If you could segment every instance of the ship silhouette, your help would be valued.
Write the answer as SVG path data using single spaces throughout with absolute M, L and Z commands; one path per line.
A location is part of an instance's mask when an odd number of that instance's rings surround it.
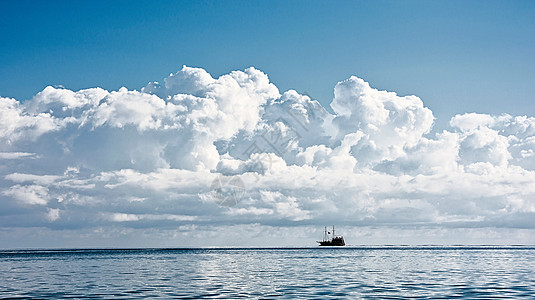
M 320 245 L 321 246 L 345 246 L 345 242 L 343 236 L 336 236 L 335 233 L 335 229 L 333 224 L 332 233 L 328 231 L 327 232 L 327 227 L 325 225 L 323 240 L 321 241 L 317 241 Z

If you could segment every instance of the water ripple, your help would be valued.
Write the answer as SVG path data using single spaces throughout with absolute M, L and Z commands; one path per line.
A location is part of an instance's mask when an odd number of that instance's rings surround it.
M 449 299 L 453 298 L 472 299 L 504 299 L 535 298 L 535 247 L 407 247 L 391 246 L 383 247 L 284 249 L 144 249 L 35 251 L 37 250 L 0 251 L 0 299 L 56 299 L 60 298 L 93 299 L 140 299 L 144 298 L 209 299 L 282 299 L 300 298 L 319 299 L 361 298 L 368 299 Z

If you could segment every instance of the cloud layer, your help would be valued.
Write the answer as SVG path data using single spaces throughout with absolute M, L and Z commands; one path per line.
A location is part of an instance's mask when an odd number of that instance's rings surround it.
M 203 69 L 184 67 L 161 82 L 153 82 L 138 91 L 122 88 L 115 92 L 96 88 L 74 91 L 50 86 L 25 102 L 0 97 L 0 224 L 6 236 L 31 227 L 51 232 L 70 230 L 74 232 L 128 230 L 168 230 L 180 228 L 179 233 L 205 228 L 209 232 L 221 232 L 210 228 L 247 227 L 251 228 L 286 227 L 316 234 L 311 228 L 333 223 L 343 226 L 377 226 L 383 228 L 439 228 L 453 232 L 463 228 L 500 228 L 504 230 L 529 230 L 514 242 L 534 242 L 535 216 L 535 118 L 526 116 L 471 114 L 456 115 L 450 120 L 451 129 L 432 134 L 433 112 L 417 96 L 399 96 L 393 92 L 376 90 L 360 78 L 352 77 L 336 84 L 330 113 L 316 101 L 293 90 L 281 93 L 262 71 L 250 68 L 214 78 Z

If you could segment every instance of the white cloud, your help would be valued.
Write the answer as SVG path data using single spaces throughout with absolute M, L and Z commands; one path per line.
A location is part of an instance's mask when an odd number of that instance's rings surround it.
M 139 216 L 138 216 L 134 214 L 118 213 L 114 213 L 110 215 L 109 214 L 109 219 L 114 222 L 122 222 L 137 221 L 140 219 Z
M 353 76 L 348 79 L 337 84 L 334 91 L 335 95 L 331 105 L 335 115 L 332 119 L 332 138 L 341 141 L 348 134 L 363 132 L 363 138 L 351 147 L 351 152 L 363 166 L 369 166 L 384 159 L 392 160 L 404 155 L 403 147 L 414 146 L 421 140 L 422 136 L 431 130 L 434 120 L 431 110 L 423 106 L 423 102 L 417 96 L 410 96 L 400 97 L 393 92 L 381 91 L 373 88 L 362 79 Z
M 57 209 L 51 208 L 47 208 L 46 218 L 50 221 L 52 222 L 58 220 L 60 217 L 60 210 L 56 208 Z
M 9 159 L 13 159 L 30 158 L 35 156 L 35 153 L 21 152 L 0 152 L 0 159 L 8 160 Z
M 121 89 L 112 92 L 97 88 L 77 91 L 48 87 L 24 103 L 8 98 L 0 98 L 0 209 L 5 213 L 0 219 L 0 227 L 51 226 L 55 228 L 89 228 L 119 226 L 126 228 L 165 228 L 177 226 L 222 226 L 237 224 L 256 226 L 323 226 L 326 222 L 349 226 L 362 225 L 385 226 L 436 226 L 445 230 L 468 227 L 534 228 L 535 204 L 535 118 L 524 116 L 495 116 L 473 113 L 454 116 L 450 121 L 451 129 L 431 135 L 434 117 L 420 98 L 375 89 L 362 79 L 353 77 L 336 84 L 330 113 L 316 101 L 293 90 L 281 93 L 263 72 L 250 68 L 214 78 L 203 69 L 184 67 L 163 81 L 150 83 L 140 91 Z M 232 207 L 213 198 L 237 191 L 231 186 L 214 193 L 214 181 L 221 177 L 238 179 L 244 185 Z M 21 212 L 27 216 L 15 219 Z
M 36 205 L 46 205 L 49 200 L 49 191 L 47 187 L 38 185 L 32 185 L 24 186 L 18 185 L 14 185 L 3 191 L 4 195 L 13 197 L 16 200 L 23 204 Z
M 5 179 L 18 183 L 31 182 L 37 184 L 43 185 L 47 185 L 51 184 L 61 177 L 62 176 L 48 175 L 37 175 L 29 174 L 13 173 L 5 176 Z
M 481 127 L 495 124 L 495 118 L 489 115 L 484 114 L 470 113 L 461 115 L 457 115 L 450 120 L 450 125 L 453 127 L 458 128 L 462 131 L 469 131 L 474 130 Z
M 59 129 L 59 125 L 56 119 L 49 113 L 29 114 L 31 113 L 26 112 L 19 102 L 14 99 L 0 97 L 0 150 L 6 151 L 11 144 L 23 138 L 25 139 L 34 140 L 45 133 Z
M 502 165 L 510 164 L 520 166 L 528 170 L 535 170 L 535 157 L 532 155 L 535 148 L 535 118 L 532 117 L 520 116 L 513 117 L 506 114 L 499 116 L 492 116 L 484 114 L 472 114 L 458 115 L 451 119 L 450 124 L 460 131 L 463 146 L 461 150 L 470 163 L 479 161 Z

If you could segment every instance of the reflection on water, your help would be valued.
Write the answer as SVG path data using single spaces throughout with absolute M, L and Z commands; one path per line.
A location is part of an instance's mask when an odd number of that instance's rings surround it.
M 342 248 L 277 249 L 158 249 L 102 250 L 24 251 L 0 251 L 0 298 L 103 298 L 233 298 L 405 298 L 409 297 L 422 298 L 535 298 L 535 247 L 346 247 Z

